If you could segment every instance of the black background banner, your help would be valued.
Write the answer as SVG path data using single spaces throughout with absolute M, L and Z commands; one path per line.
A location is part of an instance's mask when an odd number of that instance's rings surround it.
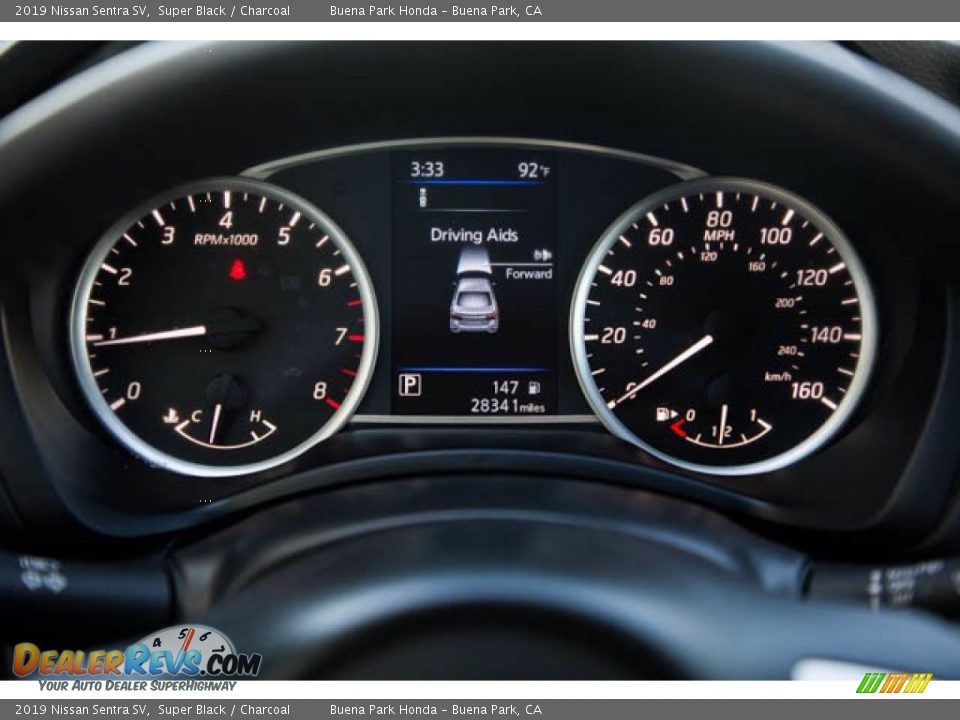
M 771 2 L 767 0 L 533 0 L 499 4 L 472 0 L 444 1 L 377 2 L 365 4 L 352 0 L 255 0 L 249 3 L 215 3 L 184 0 L 165 0 L 161 3 L 150 0 L 63 0 L 59 2 L 17 3 L 0 5 L 0 22 L 400 22 L 684 22 L 947 22 L 960 20 L 960 4 L 954 0 L 807 0 L 801 2 Z

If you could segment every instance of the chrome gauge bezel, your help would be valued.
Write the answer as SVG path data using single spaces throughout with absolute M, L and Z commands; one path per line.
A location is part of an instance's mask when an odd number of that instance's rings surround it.
M 662 461 L 685 470 L 714 476 L 743 476 L 772 472 L 794 464 L 808 457 L 829 442 L 849 420 L 865 394 L 875 364 L 878 342 L 879 322 L 874 293 L 865 268 L 849 240 L 831 219 L 808 201 L 785 189 L 760 181 L 735 177 L 706 177 L 672 185 L 646 197 L 622 213 L 602 235 L 591 251 L 577 279 L 570 312 L 569 331 L 572 359 L 579 384 L 592 410 L 612 434 Z M 637 219 L 667 203 L 692 194 L 715 191 L 752 193 L 776 201 L 794 209 L 818 228 L 833 245 L 849 270 L 861 307 L 861 346 L 852 380 L 843 399 L 823 424 L 803 441 L 786 451 L 760 461 L 738 465 L 711 465 L 686 461 L 655 448 L 633 433 L 606 404 L 592 376 L 587 355 L 584 328 L 587 301 L 593 280 L 603 259 L 619 238 Z
M 70 309 L 68 334 L 72 364 L 82 393 L 90 409 L 111 435 L 125 448 L 151 466 L 188 476 L 207 478 L 249 475 L 266 471 L 291 461 L 339 431 L 349 420 L 363 399 L 373 373 L 379 345 L 379 317 L 376 296 L 364 262 L 350 240 L 333 219 L 306 199 L 276 185 L 258 180 L 228 176 L 208 178 L 177 187 L 152 197 L 126 214 L 106 231 L 89 254 L 78 279 Z M 355 380 L 341 405 L 318 431 L 295 447 L 262 461 L 236 465 L 209 465 L 184 460 L 150 445 L 133 432 L 109 407 L 94 377 L 85 338 L 88 302 L 100 266 L 127 229 L 154 209 L 174 200 L 199 192 L 250 192 L 297 208 L 304 216 L 323 228 L 340 250 L 355 276 L 362 304 L 366 336 Z

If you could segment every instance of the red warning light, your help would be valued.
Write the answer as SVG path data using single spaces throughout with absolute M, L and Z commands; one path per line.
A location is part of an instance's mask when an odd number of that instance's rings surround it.
M 244 262 L 238 259 L 233 261 L 228 275 L 234 280 L 240 281 L 247 277 L 247 273 Z

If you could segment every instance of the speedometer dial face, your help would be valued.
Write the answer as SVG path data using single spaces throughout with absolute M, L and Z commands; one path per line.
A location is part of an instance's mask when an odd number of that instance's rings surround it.
M 812 205 L 782 190 L 756 182 L 732 179 L 706 179 L 675 186 L 642 201 L 617 220 L 594 249 L 579 279 L 571 316 L 572 349 L 580 382 L 595 411 L 612 432 L 668 462 L 696 471 L 729 475 L 768 472 L 799 460 L 826 443 L 850 415 L 866 386 L 876 347 L 876 316 L 873 297 L 861 264 L 840 230 Z
M 138 209 L 107 233 L 88 259 L 77 289 L 71 323 L 72 353 L 82 392 L 107 429 L 129 449 L 153 465 L 196 476 L 227 476 L 261 471 L 287 461 L 335 432 L 349 417 L 362 397 L 374 362 L 378 330 L 376 304 L 364 266 L 343 233 L 330 218 L 304 200 L 272 185 L 244 180 L 211 180 L 183 189 Z

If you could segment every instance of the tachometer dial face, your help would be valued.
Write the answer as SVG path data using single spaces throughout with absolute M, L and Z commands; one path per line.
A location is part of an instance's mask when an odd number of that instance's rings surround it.
M 202 476 L 238 475 L 264 470 L 287 461 L 335 432 L 349 417 L 362 397 L 374 363 L 378 330 L 376 304 L 364 266 L 342 231 L 327 216 L 304 200 L 274 186 L 244 179 L 211 180 L 180 190 L 135 211 L 107 233 L 88 259 L 77 289 L 71 323 L 72 353 L 81 388 L 95 413 L 118 440 L 149 463 L 181 473 Z
M 748 180 L 706 179 L 675 186 L 642 201 L 616 221 L 595 248 L 580 277 L 571 314 L 572 349 L 580 382 L 595 411 L 612 432 L 663 459 L 690 470 L 729 475 L 768 472 L 799 460 L 826 443 L 849 416 L 864 391 L 875 353 L 877 326 L 873 297 L 860 261 L 839 229 L 813 206 L 786 191 Z

